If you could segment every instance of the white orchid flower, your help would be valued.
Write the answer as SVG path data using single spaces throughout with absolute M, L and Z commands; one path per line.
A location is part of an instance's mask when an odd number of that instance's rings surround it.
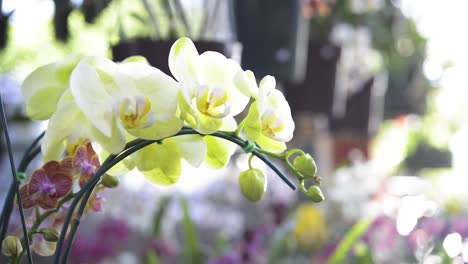
M 285 142 L 291 141 L 295 129 L 295 125 L 291 115 L 291 111 L 289 105 L 284 96 L 279 90 L 275 89 L 276 83 L 275 78 L 271 76 L 267 76 L 262 79 L 254 97 L 257 100 L 251 105 L 247 116 L 243 122 L 245 133 L 248 139 L 255 142 L 264 149 L 275 152 L 283 152 L 286 148 Z
M 169 56 L 169 66 L 172 73 L 179 82 L 182 88 L 179 97 L 179 102 L 182 118 L 192 127 L 199 132 L 205 134 L 210 134 L 219 130 L 226 118 L 235 116 L 243 111 L 250 99 L 250 94 L 236 84 L 236 75 L 242 71 L 239 65 L 234 61 L 219 53 L 209 51 L 199 55 L 193 43 L 189 38 L 184 37 L 177 40 L 171 48 Z

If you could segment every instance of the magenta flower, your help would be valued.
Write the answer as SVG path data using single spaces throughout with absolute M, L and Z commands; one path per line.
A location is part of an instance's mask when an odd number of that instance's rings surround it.
M 100 167 L 100 164 L 98 156 L 92 147 L 91 143 L 88 142 L 86 145 L 82 145 L 77 148 L 73 157 L 73 173 L 75 177 L 79 178 L 79 186 L 82 188 L 90 179 L 94 177 L 97 171 Z
M 58 200 L 70 192 L 72 188 L 72 162 L 71 158 L 67 158 L 60 162 L 54 161 L 48 162 L 42 167 L 35 171 L 32 175 L 28 183 L 26 184 L 20 189 L 23 206 L 26 209 L 31 208 L 37 205 L 44 209 L 54 209 L 58 201 Z

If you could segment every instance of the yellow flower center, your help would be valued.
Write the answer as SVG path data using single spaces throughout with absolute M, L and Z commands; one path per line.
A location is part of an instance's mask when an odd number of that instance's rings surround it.
M 262 133 L 266 136 L 272 138 L 274 137 L 285 128 L 284 123 L 278 115 L 274 109 L 267 109 L 262 115 Z
M 154 122 L 154 118 L 152 113 L 150 112 L 151 108 L 151 103 L 146 96 L 137 96 L 131 99 L 127 98 L 123 99 L 120 106 L 120 118 L 125 128 L 130 129 L 140 129 L 150 127 Z
M 230 107 L 227 101 L 228 97 L 226 91 L 219 87 L 213 86 L 203 86 L 200 90 L 197 96 L 194 100 L 197 108 L 200 112 L 208 116 L 218 118 L 222 118 L 226 116 L 230 111 Z

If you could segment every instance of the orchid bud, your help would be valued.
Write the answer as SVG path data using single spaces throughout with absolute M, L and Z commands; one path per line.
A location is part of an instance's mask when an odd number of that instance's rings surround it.
M 239 177 L 239 184 L 242 192 L 245 197 L 249 200 L 253 202 L 257 202 L 257 201 L 261 200 L 265 193 L 267 186 L 267 180 L 263 172 L 259 169 L 253 168 L 255 169 L 249 169 L 241 173 Z
M 293 162 L 294 167 L 304 176 L 304 179 L 309 179 L 314 177 L 316 173 L 317 169 L 316 164 L 313 158 L 308 154 L 304 154 L 296 157 Z
M 2 243 L 2 252 L 5 256 L 12 257 L 18 257 L 21 253 L 23 250 L 23 246 L 22 248 L 21 242 L 17 237 L 13 236 L 9 236 L 5 238 Z
M 306 192 L 304 192 L 307 197 L 314 202 L 320 202 L 324 200 L 325 198 L 321 190 L 318 186 L 312 185 L 314 186 L 310 186 Z
M 49 228 L 42 230 L 43 237 L 46 241 L 51 242 L 57 242 L 59 238 L 60 235 L 58 231 L 54 228 Z
M 119 184 L 119 178 L 115 176 L 107 175 L 109 174 L 104 174 L 102 177 L 102 181 L 101 181 L 104 187 L 109 188 L 116 188 Z

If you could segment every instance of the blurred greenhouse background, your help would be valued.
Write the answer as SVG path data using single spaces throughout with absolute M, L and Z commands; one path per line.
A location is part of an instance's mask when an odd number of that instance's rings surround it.
M 246 167 L 248 154 L 236 151 L 228 167 L 217 170 L 184 166 L 182 178 L 172 187 L 154 187 L 139 175 L 130 173 L 122 177 L 118 188 L 102 191 L 102 208 L 84 219 L 70 256 L 70 263 L 208 263 L 212 264 L 261 263 L 424 263 L 468 263 L 468 74 L 468 37 L 466 33 L 468 1 L 463 0 L 38 0 L 0 0 L 0 91 L 5 104 L 14 153 L 18 159 L 33 139 L 46 128 L 47 124 L 27 120 L 19 87 L 25 77 L 37 67 L 62 59 L 72 53 L 106 56 L 118 62 L 131 55 L 145 55 L 150 63 L 168 73 L 167 59 L 170 46 L 180 36 L 191 36 L 199 51 L 215 50 L 240 62 L 243 68 L 253 70 L 259 78 L 269 74 L 275 76 L 292 109 L 296 127 L 293 140 L 287 146 L 300 148 L 314 155 L 326 200 L 317 204 L 290 190 L 267 169 L 269 184 L 266 197 L 258 203 L 251 203 L 243 197 L 238 185 L 238 176 Z M 1 143 L 0 210 L 3 205 L 11 178 L 6 147 Z M 35 254 L 36 263 L 50 263 L 50 259 Z M 11 231 L 20 225 L 17 214 L 10 224 Z M 47 256 L 51 248 L 40 248 L 38 253 Z

